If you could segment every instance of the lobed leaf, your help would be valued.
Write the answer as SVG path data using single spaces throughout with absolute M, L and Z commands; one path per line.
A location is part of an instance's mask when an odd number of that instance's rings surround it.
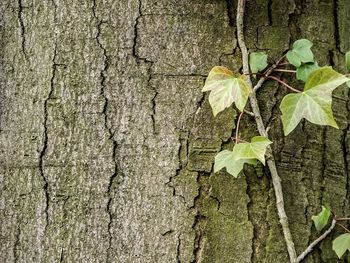
M 250 68 L 252 73 L 256 73 L 263 70 L 267 67 L 268 63 L 267 62 L 267 54 L 264 52 L 251 52 L 249 56 L 249 62 Z
M 349 250 L 350 252 L 350 234 L 348 233 L 338 236 L 333 242 L 332 247 L 336 254 L 337 254 L 338 258 L 341 258 L 346 251 L 347 250 Z
M 319 68 L 317 62 L 310 62 L 312 63 L 307 63 L 297 68 L 296 77 L 298 80 L 302 80 L 302 81 L 306 82 L 308 78 L 312 72 Z
M 331 211 L 327 208 L 323 206 L 322 207 L 322 211 L 316 216 L 312 216 L 312 218 L 311 218 L 314 222 L 315 226 L 317 230 L 317 231 L 321 231 L 327 224 L 329 220 L 330 214 L 331 216 Z
M 282 115 L 282 119 L 284 134 L 287 135 L 292 131 L 293 131 L 300 121 L 304 118 L 315 124 L 323 125 L 327 125 L 338 128 L 333 116 L 331 105 L 332 101 L 332 91 L 340 85 L 350 80 L 343 75 L 335 71 L 330 67 L 323 67 L 316 70 L 310 75 L 305 84 L 303 92 L 295 94 L 289 94 L 284 97 L 281 103 L 280 108 Z
M 254 165 L 256 164 L 256 160 L 250 159 L 236 159 L 236 157 L 233 151 L 225 150 L 223 150 L 216 155 L 215 160 L 214 167 L 214 171 L 215 173 L 222 169 L 222 168 L 226 168 L 227 172 L 233 176 L 237 178 L 239 174 L 243 169 L 245 163 Z
M 302 39 L 295 41 L 293 44 L 293 49 L 288 51 L 286 55 L 289 62 L 296 67 L 300 67 L 302 63 L 314 62 L 314 56 L 311 50 L 311 48 L 313 44 L 312 42 L 306 39 Z
M 234 148 L 235 153 L 238 159 L 257 159 L 262 163 L 265 165 L 265 158 L 264 158 L 267 146 L 272 143 L 270 140 L 265 137 L 261 136 L 257 136 L 252 138 L 251 143 L 244 143 L 236 144 Z
M 214 172 L 217 172 L 223 168 L 226 168 L 227 172 L 236 177 L 237 177 L 242 170 L 245 163 L 250 164 L 256 164 L 256 159 L 260 160 L 265 165 L 265 160 L 264 156 L 266 151 L 266 147 L 273 142 L 262 136 L 257 136 L 252 138 L 251 143 L 241 143 L 235 145 L 232 151 L 224 150 L 218 153 L 215 158 L 214 168 Z
M 225 67 L 219 66 L 215 66 L 210 72 L 206 80 L 205 85 L 202 90 L 203 92 L 207 91 L 211 91 L 209 97 L 209 102 L 212 108 L 213 114 L 215 116 L 233 103 L 235 103 L 236 107 L 242 112 L 248 100 L 249 95 L 252 91 L 251 88 L 246 81 L 246 76 L 242 75 L 238 77 L 235 77 L 232 71 L 231 71 Z

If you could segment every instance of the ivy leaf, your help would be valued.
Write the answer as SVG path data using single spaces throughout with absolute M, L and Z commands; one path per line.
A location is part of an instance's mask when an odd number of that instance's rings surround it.
M 219 66 L 215 66 L 210 72 L 206 80 L 205 85 L 202 90 L 203 92 L 207 91 L 211 91 L 209 98 L 209 102 L 212 108 L 214 116 L 228 107 L 234 102 L 235 102 L 237 108 L 242 112 L 248 100 L 249 95 L 252 91 L 250 86 L 247 84 L 245 74 L 238 77 L 235 77 L 232 71 L 231 71 L 225 67 Z
M 257 136 L 251 139 L 251 143 L 244 143 L 236 144 L 232 151 L 224 150 L 218 153 L 215 158 L 214 168 L 214 172 L 217 172 L 223 168 L 226 168 L 227 172 L 236 177 L 237 177 L 242 170 L 245 163 L 255 165 L 257 159 L 261 161 L 265 165 L 265 160 L 264 156 L 266 151 L 266 147 L 273 142 L 262 136 Z
M 268 64 L 267 63 L 267 54 L 264 52 L 251 52 L 249 56 L 249 62 L 250 68 L 252 73 L 256 73 L 266 68 Z
M 336 254 L 337 254 L 338 258 L 341 258 L 346 251 L 347 250 L 349 250 L 350 252 L 350 234 L 348 233 L 338 236 L 333 242 L 332 247 Z
M 345 55 L 345 61 L 347 70 L 350 71 L 350 51 L 348 51 Z
M 317 231 L 321 231 L 327 224 L 330 216 L 331 215 L 331 211 L 327 208 L 323 206 L 322 207 L 322 211 L 316 216 L 312 216 L 312 218 L 311 218 L 314 222 L 315 226 L 317 230 Z
M 286 95 L 281 102 L 280 109 L 282 113 L 282 119 L 284 134 L 287 135 L 294 129 L 303 118 L 315 124 L 323 125 L 327 125 L 338 128 L 333 116 L 331 105 L 332 101 L 332 91 L 340 85 L 350 80 L 343 75 L 335 71 L 330 67 L 323 67 L 316 70 L 310 75 L 305 84 L 303 92 L 299 93 Z
M 236 155 L 239 159 L 257 159 L 262 163 L 265 165 L 265 158 L 264 158 L 267 146 L 272 143 L 270 140 L 265 137 L 261 136 L 256 136 L 252 138 L 251 143 L 244 143 L 236 144 L 234 148 L 234 151 Z
M 256 165 L 256 160 L 252 159 L 241 159 L 237 160 L 235 155 L 233 151 L 225 150 L 223 150 L 216 155 L 215 160 L 214 167 L 214 171 L 215 173 L 222 169 L 226 167 L 227 172 L 233 176 L 237 178 L 239 174 L 242 170 L 244 166 L 245 163 L 249 164 Z
M 286 55 L 289 62 L 297 68 L 301 66 L 301 63 L 306 63 L 315 61 L 314 60 L 314 56 L 311 50 L 311 48 L 313 44 L 312 42 L 306 39 L 301 39 L 294 42 L 292 50 L 288 51 Z
M 298 80 L 302 80 L 302 81 L 306 82 L 307 79 L 311 73 L 315 70 L 319 68 L 317 62 L 310 62 L 312 63 L 307 63 L 297 68 L 296 77 Z

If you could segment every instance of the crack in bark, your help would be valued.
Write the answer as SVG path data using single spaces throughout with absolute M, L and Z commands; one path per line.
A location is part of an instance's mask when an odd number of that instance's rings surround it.
M 156 127 L 156 118 L 155 120 L 156 112 L 156 99 L 159 93 L 158 92 L 156 88 L 151 85 L 152 77 L 152 73 L 151 71 L 153 63 L 149 67 L 148 72 L 148 76 L 149 76 L 147 80 L 147 87 L 151 87 L 154 93 L 154 95 L 151 100 L 152 106 L 152 112 L 151 116 L 152 124 L 152 129 L 154 134 L 157 134 Z
M 349 193 L 350 182 L 349 177 L 349 165 L 347 157 L 349 152 L 347 142 L 348 133 L 350 128 L 350 107 L 349 103 L 350 93 L 348 90 L 348 96 L 346 105 L 347 111 L 347 126 L 343 131 L 342 140 L 341 138 L 342 146 L 343 158 L 344 162 L 346 178 L 346 198 L 344 199 L 342 208 L 344 216 L 346 213 L 346 209 L 347 201 L 350 198 Z
M 114 163 L 114 170 L 112 174 L 109 179 L 109 183 L 107 188 L 108 198 L 107 205 L 106 209 L 109 216 L 109 220 L 107 229 L 109 236 L 109 241 L 107 249 L 107 257 L 106 261 L 109 261 L 110 252 L 112 245 L 112 231 L 111 231 L 113 219 L 111 208 L 112 204 L 112 191 L 113 183 L 118 174 L 118 166 L 116 160 L 116 153 L 118 145 L 117 141 L 114 138 L 114 133 L 112 125 L 108 125 L 109 118 L 108 114 L 109 100 L 105 90 L 106 90 L 106 86 L 107 74 L 109 67 L 109 60 L 106 49 L 103 45 L 100 39 L 102 30 L 101 26 L 106 22 L 98 18 L 96 12 L 96 0 L 93 0 L 93 8 L 92 6 L 93 17 L 98 21 L 97 28 L 97 33 L 95 38 L 97 43 L 103 54 L 103 67 L 100 73 L 100 87 L 101 85 L 100 95 L 104 100 L 104 104 L 102 114 L 104 117 L 104 123 L 105 129 L 109 135 L 108 140 L 111 140 L 113 146 L 112 153 L 112 159 Z
M 158 92 L 156 88 L 151 85 L 151 81 L 153 76 L 152 71 L 152 69 L 154 62 L 149 60 L 146 58 L 140 57 L 137 51 L 138 28 L 140 21 L 139 23 L 140 18 L 144 16 L 142 12 L 142 4 L 141 0 L 138 0 L 138 15 L 135 20 L 134 27 L 134 34 L 132 50 L 132 54 L 135 59 L 137 64 L 140 64 L 140 62 L 144 62 L 144 63 L 149 65 L 148 72 L 148 77 L 146 87 L 150 87 L 153 89 L 154 95 L 151 100 L 152 108 L 152 112 L 151 117 L 153 133 L 157 135 L 156 128 L 156 123 L 155 119 L 156 109 L 156 98 L 158 94 Z
M 138 31 L 139 21 L 142 16 L 143 18 L 142 9 L 142 4 L 141 0 L 138 0 L 139 5 L 138 6 L 138 15 L 135 20 L 134 29 L 134 36 L 133 40 L 132 53 L 133 55 L 136 59 L 137 63 L 139 63 L 141 61 L 153 63 L 153 62 L 146 59 L 147 58 L 142 58 L 138 55 L 137 48 Z
M 177 263 L 181 263 L 180 257 L 181 253 L 181 249 L 180 251 L 181 245 L 181 235 L 182 234 L 178 235 L 177 245 L 176 252 L 176 257 Z
M 64 258 L 64 251 L 65 250 L 61 249 L 60 260 L 60 262 L 63 262 Z
M 200 74 L 195 74 L 191 73 L 187 74 L 170 74 L 156 73 L 151 74 L 154 76 L 171 77 L 200 77 L 207 78 L 208 75 Z M 230 54 L 223 54 L 226 55 L 232 55 Z M 149 60 L 148 62 L 150 62 Z
M 20 224 L 18 224 L 17 229 L 17 231 L 15 235 L 15 242 L 13 247 L 14 261 L 15 263 L 18 262 L 18 255 L 17 251 L 20 244 L 20 240 L 21 230 Z
M 333 0 L 333 8 L 334 28 L 334 32 L 335 46 L 337 51 L 342 54 L 340 44 L 339 24 L 338 17 L 338 0 Z
M 234 14 L 234 8 L 233 1 L 231 0 L 226 0 L 227 8 L 227 14 L 229 22 L 229 26 L 232 27 L 236 26 L 235 25 Z
M 203 232 L 203 228 L 204 228 L 207 222 L 207 218 L 206 217 L 201 215 L 197 215 L 195 218 L 195 222 L 192 228 L 196 231 L 195 245 L 194 248 L 193 252 L 194 260 L 190 263 L 200 263 L 204 260 L 203 259 L 204 250 L 207 238 L 206 237 Z
M 176 193 L 176 189 L 174 185 L 172 185 L 172 183 L 173 179 L 179 176 L 181 171 L 185 168 L 181 161 L 182 144 L 182 141 L 185 140 L 187 141 L 186 146 L 186 154 L 188 157 L 188 139 L 182 139 L 180 134 L 179 143 L 180 145 L 178 151 L 178 155 L 177 153 L 179 165 L 176 171 L 175 175 L 169 177 L 169 181 L 164 184 L 172 189 L 172 193 L 174 197 L 176 196 L 181 198 L 182 199 L 184 204 L 186 205 L 186 201 L 185 197 Z
M 22 0 L 18 0 L 18 18 L 20 26 L 21 34 L 21 40 L 22 38 L 21 45 L 22 51 L 26 60 L 28 60 L 26 49 L 26 32 L 23 19 L 23 9 Z
M 268 25 L 271 26 L 272 26 L 272 0 L 268 0 L 268 2 L 267 6 L 268 10 L 267 9 L 268 13 Z
M 196 210 L 197 214 L 196 214 L 194 222 L 192 228 L 195 232 L 195 241 L 194 245 L 193 254 L 194 260 L 190 263 L 200 263 L 203 261 L 203 257 L 206 241 L 207 239 L 205 235 L 205 229 L 207 222 L 207 217 L 201 214 L 201 209 L 205 200 L 210 196 L 210 192 L 209 181 L 210 173 L 202 172 L 204 173 L 198 173 L 197 180 L 197 184 L 199 185 L 198 194 L 194 200 L 194 204 L 191 208 Z
M 50 198 L 48 186 L 48 181 L 46 175 L 45 177 L 44 168 L 43 160 L 44 162 L 44 157 L 46 153 L 48 145 L 48 131 L 47 127 L 48 117 L 48 101 L 50 100 L 54 90 L 54 82 L 56 74 L 57 68 L 60 65 L 56 63 L 57 51 L 57 43 L 55 43 L 54 49 L 54 53 L 52 61 L 52 76 L 50 80 L 50 88 L 49 93 L 47 97 L 44 102 L 44 121 L 43 125 L 44 127 L 43 146 L 39 156 L 39 169 L 40 175 L 43 180 L 44 185 L 43 188 L 45 195 L 45 201 L 46 205 L 45 209 L 46 225 L 44 231 L 45 233 L 49 222 L 49 212 L 48 214 Z
M 246 195 L 248 196 L 249 200 L 247 203 L 247 210 L 248 220 L 251 224 L 253 229 L 253 236 L 251 242 L 252 251 L 251 255 L 250 262 L 255 262 L 254 258 L 256 249 L 256 247 L 257 233 L 256 235 L 257 230 L 254 224 L 253 225 L 252 214 L 251 216 L 253 202 L 252 201 L 251 192 L 250 183 L 247 177 L 248 176 L 245 176 L 246 186 Z

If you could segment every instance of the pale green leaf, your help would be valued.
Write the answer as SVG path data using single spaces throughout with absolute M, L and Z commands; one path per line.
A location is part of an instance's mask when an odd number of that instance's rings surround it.
M 336 254 L 337 254 L 338 258 L 341 258 L 346 251 L 347 250 L 349 250 L 350 252 L 350 234 L 348 233 L 346 233 L 339 236 L 334 240 L 333 241 L 332 247 Z
M 223 168 L 226 168 L 227 172 L 236 178 L 243 169 L 245 163 L 254 165 L 256 164 L 256 160 L 248 159 L 243 159 L 237 160 L 235 156 L 233 151 L 225 150 L 223 150 L 216 155 L 215 159 L 214 168 L 214 172 L 217 172 Z
M 301 39 L 294 42 L 292 50 L 288 51 L 286 55 L 289 62 L 296 67 L 300 67 L 302 63 L 314 62 L 314 56 L 311 50 L 311 48 L 313 44 L 312 42 L 306 39 Z
M 250 164 L 256 164 L 256 159 L 260 160 L 264 165 L 265 163 L 264 154 L 265 156 L 266 148 L 271 142 L 267 138 L 259 136 L 252 138 L 252 143 L 240 143 L 235 145 L 232 151 L 224 150 L 218 153 L 215 158 L 214 168 L 214 172 L 217 172 L 223 168 L 226 168 L 227 172 L 236 177 L 237 177 L 242 170 L 245 163 Z
M 266 148 L 269 144 L 273 143 L 270 140 L 265 137 L 259 136 L 257 136 L 252 138 L 251 143 L 240 143 L 235 145 L 234 150 L 237 159 L 257 159 L 264 164 L 265 164 L 265 156 Z
M 314 64 L 312 61 L 311 63 L 307 63 L 297 68 L 296 77 L 298 80 L 302 80 L 302 81 L 306 82 L 307 79 L 311 73 L 315 70 L 319 68 L 319 67 L 316 61 Z
M 287 135 L 294 129 L 303 118 L 315 124 L 323 125 L 327 125 L 338 128 L 333 116 L 331 105 L 332 101 L 332 91 L 340 85 L 350 80 L 343 75 L 335 71 L 330 67 L 323 67 L 316 70 L 310 75 L 305 84 L 303 92 L 286 95 L 281 102 L 280 109 L 282 113 L 282 119 L 284 134 Z
M 350 89 L 350 81 L 347 81 L 346 84 Z
M 249 62 L 250 68 L 252 73 L 256 73 L 263 70 L 267 67 L 268 63 L 267 62 L 267 54 L 264 52 L 251 52 L 249 56 Z
M 316 216 L 312 216 L 312 218 L 311 218 L 314 222 L 315 226 L 317 230 L 317 231 L 321 231 L 327 224 L 330 216 L 331 215 L 331 211 L 327 208 L 323 206 L 322 207 L 322 211 Z
M 206 80 L 205 85 L 202 90 L 203 92 L 207 91 L 211 91 L 209 97 L 209 102 L 212 108 L 213 114 L 215 116 L 233 103 L 235 103 L 236 107 L 242 112 L 248 100 L 249 95 L 252 91 L 251 88 L 246 81 L 246 76 L 242 75 L 238 77 L 235 77 L 232 71 L 231 71 L 225 67 L 219 66 L 215 66 L 210 72 Z
M 350 71 L 350 51 L 348 51 L 345 56 L 345 59 L 347 70 Z

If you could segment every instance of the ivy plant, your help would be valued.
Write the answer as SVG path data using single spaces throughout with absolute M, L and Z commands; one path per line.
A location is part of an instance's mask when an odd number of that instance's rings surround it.
M 209 103 L 215 116 L 233 105 L 240 113 L 236 125 L 236 135 L 233 139 L 235 143 L 232 150 L 223 150 L 216 155 L 214 165 L 214 173 L 224 169 L 234 177 L 239 177 L 245 165 L 255 165 L 259 162 L 265 165 L 265 155 L 272 141 L 267 138 L 267 131 L 264 136 L 255 136 L 248 141 L 239 137 L 240 120 L 245 113 L 255 114 L 249 112 L 248 100 L 265 80 L 277 81 L 280 85 L 288 89 L 290 93 L 283 97 L 279 107 L 280 109 L 284 135 L 286 136 L 293 132 L 300 122 L 304 119 L 316 125 L 327 125 L 334 128 L 338 128 L 332 109 L 332 92 L 342 84 L 346 83 L 350 86 L 348 75 L 339 73 L 329 66 L 320 66 L 315 60 L 312 50 L 313 43 L 306 39 L 299 39 L 293 43 L 292 48 L 275 63 L 269 66 L 267 53 L 263 52 L 250 52 L 249 57 L 249 72 L 234 72 L 223 66 L 215 66 L 209 73 L 202 91 L 205 92 L 209 91 Z M 350 252 L 350 231 L 343 225 L 338 222 L 348 220 L 349 218 L 341 218 L 335 215 L 327 208 L 323 206 L 320 213 L 312 217 L 316 230 L 321 232 L 329 223 L 329 219 L 333 217 L 331 227 L 322 236 L 308 247 L 299 257 L 293 256 L 294 242 L 288 242 L 293 245 L 287 245 L 290 252 L 291 262 L 299 262 L 309 253 L 316 244 L 332 231 L 337 224 L 347 232 L 337 237 L 333 242 L 333 248 L 339 259 L 348 249 Z M 304 82 L 303 88 L 293 87 L 278 77 L 280 72 L 292 74 L 299 82 Z M 350 52 L 346 52 L 345 62 L 348 71 L 350 71 Z M 249 76 L 253 76 L 257 84 L 253 87 Z M 290 234 L 286 233 L 285 238 L 287 243 Z

